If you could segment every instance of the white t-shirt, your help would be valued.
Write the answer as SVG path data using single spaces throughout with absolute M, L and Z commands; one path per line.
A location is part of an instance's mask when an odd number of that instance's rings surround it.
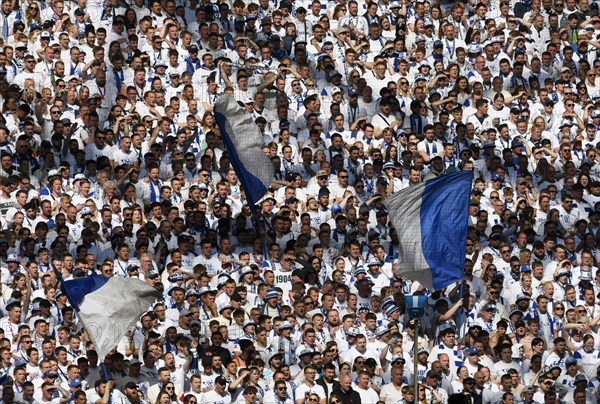
M 375 390 L 369 387 L 367 389 L 363 389 L 356 385 L 354 385 L 353 388 L 356 392 L 358 392 L 361 398 L 361 403 L 366 404 L 375 404 L 379 401 L 379 397 Z
M 231 395 L 226 391 L 223 396 L 219 395 L 216 391 L 212 390 L 202 394 L 203 395 L 201 403 L 204 404 L 231 404 Z
M 298 387 L 295 392 L 296 398 L 301 398 L 305 397 L 307 393 L 313 394 L 313 393 L 318 395 L 320 397 L 326 397 L 324 389 L 320 385 L 314 384 L 313 387 L 309 387 L 306 383 L 304 383 Z
M 385 399 L 385 404 L 394 404 L 398 402 L 403 399 L 402 393 L 401 392 L 401 388 L 397 389 L 392 383 L 388 383 L 383 385 L 380 392 L 380 396 Z

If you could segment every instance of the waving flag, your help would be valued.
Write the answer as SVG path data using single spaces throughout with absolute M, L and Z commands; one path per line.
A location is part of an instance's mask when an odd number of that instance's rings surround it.
M 160 292 L 141 280 L 136 278 L 113 277 L 109 278 L 99 275 L 92 275 L 87 277 L 63 282 L 63 286 L 70 303 L 77 312 L 77 316 L 83 324 L 96 348 L 100 358 L 104 358 L 135 325 L 140 316 L 145 313 L 153 302 L 162 297 Z
M 214 109 L 215 118 L 219 126 L 223 142 L 227 150 L 228 156 L 244 190 L 249 204 L 251 208 L 264 196 L 274 177 L 274 169 L 270 160 L 262 150 L 262 134 L 249 113 L 239 105 L 232 94 L 222 94 L 215 104 Z
M 463 278 L 467 234 L 469 201 L 473 174 L 472 170 L 443 175 L 397 192 L 386 199 L 385 204 L 388 208 L 390 220 L 397 231 L 399 240 L 399 272 L 410 279 L 418 281 L 430 289 L 437 290 Z

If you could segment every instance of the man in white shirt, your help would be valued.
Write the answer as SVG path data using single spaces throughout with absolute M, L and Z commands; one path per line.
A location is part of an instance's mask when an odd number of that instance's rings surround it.
M 4 332 L 4 336 L 11 341 L 13 340 L 18 331 L 18 329 L 22 320 L 22 309 L 20 301 L 15 299 L 11 299 L 7 304 L 6 309 L 8 316 L 1 319 L 0 322 L 0 327 Z
M 358 376 L 358 385 L 353 386 L 354 390 L 358 392 L 361 398 L 361 403 L 378 403 L 379 399 L 378 395 L 374 389 L 369 386 L 370 378 L 369 374 L 365 371 L 361 371 Z
M 296 398 L 297 396 L 296 404 L 300 404 L 304 403 L 306 396 L 310 394 L 317 394 L 320 398 L 320 404 L 326 404 L 326 395 L 324 389 L 319 385 L 315 383 L 316 374 L 317 374 L 316 368 L 311 365 L 309 365 L 304 368 L 304 375 L 305 381 L 296 390 Z
M 433 138 L 435 134 L 433 125 L 427 124 L 423 129 L 425 139 L 421 141 L 417 144 L 417 150 L 420 155 L 424 158 L 425 162 L 429 162 L 430 159 L 436 156 L 441 154 L 443 151 L 443 145 L 438 141 Z
M 215 379 L 214 385 L 214 389 L 204 393 L 201 403 L 204 404 L 214 403 L 231 404 L 231 395 L 226 389 L 227 382 L 221 375 Z

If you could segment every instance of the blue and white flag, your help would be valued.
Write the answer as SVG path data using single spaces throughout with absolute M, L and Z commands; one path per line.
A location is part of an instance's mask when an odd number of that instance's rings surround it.
M 162 297 L 161 293 L 146 283 L 137 278 L 107 277 L 99 275 L 92 275 L 87 277 L 63 282 L 63 287 L 71 304 L 76 311 L 79 319 L 90 336 L 100 358 L 104 358 L 125 336 L 127 332 L 132 330 L 142 314 L 148 310 L 151 304 Z
M 418 281 L 429 289 L 438 290 L 449 285 L 463 277 L 466 251 L 466 242 L 470 194 L 473 175 L 473 171 L 463 171 L 434 178 L 412 187 L 406 188 L 388 197 L 385 202 L 388 209 L 390 219 L 398 234 L 399 246 L 398 272 L 410 279 Z
M 227 150 L 227 154 L 245 192 L 246 198 L 251 208 L 264 196 L 274 177 L 274 168 L 272 163 L 262 150 L 262 141 L 263 137 L 258 127 L 249 113 L 239 105 L 232 94 L 222 94 L 214 105 L 215 118 L 220 129 L 223 142 Z

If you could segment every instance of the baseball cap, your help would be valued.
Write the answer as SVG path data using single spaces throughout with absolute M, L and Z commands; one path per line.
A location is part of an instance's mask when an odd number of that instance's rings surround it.
M 69 386 L 72 387 L 77 387 L 82 385 L 82 381 L 78 378 L 75 378 L 69 382 Z
M 480 351 L 476 348 L 473 347 L 468 349 L 468 354 L 469 356 L 476 355 L 480 355 Z
M 19 262 L 19 260 L 16 254 L 8 254 L 6 261 L 7 263 L 10 262 Z
M 281 331 L 287 329 L 291 329 L 293 328 L 291 324 L 287 321 L 284 321 L 280 324 L 279 329 Z

